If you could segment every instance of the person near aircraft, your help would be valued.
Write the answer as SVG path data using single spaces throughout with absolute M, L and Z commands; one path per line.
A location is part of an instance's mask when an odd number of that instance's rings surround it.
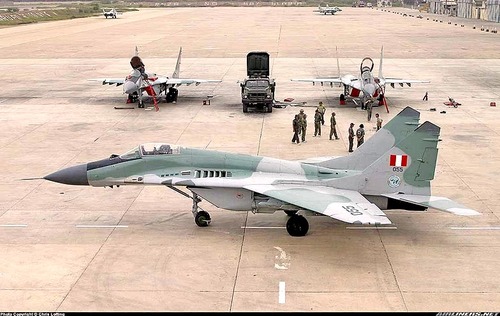
M 364 125 L 362 124 L 360 124 L 359 127 L 356 132 L 357 142 L 357 147 L 360 147 L 364 142 L 365 131 L 364 130 Z
M 169 103 L 173 103 L 175 104 L 177 100 L 178 93 L 178 89 L 174 88 L 175 87 L 170 87 L 168 93 L 166 95 L 166 102 Z
M 423 101 L 428 101 L 428 93 L 427 90 L 423 98 Z
M 376 127 L 377 131 L 381 129 L 382 128 L 382 124 L 383 120 L 380 117 L 378 113 L 376 113 Z
M 305 136 L 306 138 L 307 120 L 307 114 L 305 114 L 303 109 L 301 109 L 299 115 L 298 113 L 300 126 L 301 127 L 300 131 L 302 140 L 302 142 L 306 142 Z
M 300 132 L 300 125 L 299 118 L 298 114 L 296 114 L 292 122 L 293 131 L 294 135 L 293 133 L 292 143 L 295 143 L 295 141 L 298 145 L 300 142 L 299 136 Z
M 314 119 L 315 127 L 314 137 L 319 136 L 321 136 L 321 122 L 322 116 L 319 110 L 317 108 L 315 111 L 315 115 Z
M 367 118 L 368 122 L 371 121 L 372 113 L 372 102 L 368 101 L 366 106 L 367 114 Z
M 326 111 L 326 107 L 324 106 L 322 101 L 320 101 L 318 106 L 317 109 L 318 109 L 320 114 L 321 114 L 321 125 L 324 125 L 325 123 L 324 119 L 324 115 Z
M 330 119 L 331 127 L 330 132 L 329 139 L 332 140 L 332 136 L 335 136 L 336 141 L 337 140 L 339 139 L 337 133 L 336 129 L 336 125 L 335 112 L 332 112 L 331 118 Z
M 353 129 L 354 125 L 354 123 L 350 123 L 350 128 L 349 126 L 348 132 L 349 138 L 348 136 L 349 142 L 349 152 L 353 152 L 353 143 L 355 134 Z

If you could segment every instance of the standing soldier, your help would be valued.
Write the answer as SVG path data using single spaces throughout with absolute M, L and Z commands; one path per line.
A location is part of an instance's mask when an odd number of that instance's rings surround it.
M 320 112 L 321 116 L 321 123 L 323 126 L 325 122 L 324 119 L 324 115 L 326 111 L 326 107 L 324 106 L 322 101 L 320 101 L 318 106 L 317 109 Z
M 360 125 L 356 132 L 357 140 L 357 147 L 361 146 L 364 142 L 365 131 L 364 130 L 364 126 L 365 125 L 361 124 Z
M 377 121 L 376 120 L 377 132 L 380 128 L 381 130 L 383 120 L 380 118 L 378 113 L 376 113 L 376 116 L 375 114 Z
M 305 114 L 303 109 L 301 109 L 299 115 L 298 113 L 299 119 L 299 120 L 301 131 L 300 129 L 301 134 L 302 142 L 306 142 L 305 138 L 306 134 L 307 124 L 307 115 Z
M 317 108 L 315 111 L 315 115 L 314 119 L 315 127 L 314 137 L 319 136 L 321 136 L 321 124 L 322 116 L 319 110 Z
M 354 123 L 350 123 L 350 126 L 348 130 L 349 138 L 348 136 L 349 142 L 349 152 L 353 152 L 353 142 L 355 134 L 354 133 L 353 126 L 354 128 Z
M 293 120 L 292 123 L 293 129 L 294 135 L 293 133 L 292 143 L 296 143 L 294 142 L 296 141 L 298 145 L 300 143 L 299 136 L 300 130 L 299 115 L 297 114 Z
M 329 139 L 332 140 L 332 136 L 334 135 L 336 140 L 338 140 L 339 139 L 337 135 L 336 129 L 336 125 L 335 112 L 332 112 L 331 119 L 330 117 L 331 128 L 330 132 Z
M 427 90 L 423 98 L 423 101 L 428 101 L 428 93 Z

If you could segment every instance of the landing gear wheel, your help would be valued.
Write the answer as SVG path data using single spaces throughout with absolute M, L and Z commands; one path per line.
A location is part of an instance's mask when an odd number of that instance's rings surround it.
M 243 113 L 247 113 L 248 111 L 248 105 L 244 104 L 243 105 Z
M 267 112 L 270 113 L 272 112 L 273 108 L 272 104 L 268 104 L 267 107 Z
M 291 236 L 298 237 L 304 236 L 307 234 L 309 227 L 308 220 L 307 222 L 306 218 L 300 215 L 294 215 L 290 217 L 290 218 L 287 222 L 286 227 L 287 231 Z
M 139 101 L 138 108 L 144 108 L 144 102 L 141 101 L 140 103 Z
M 296 211 L 284 211 L 288 216 L 292 216 L 296 214 L 298 212 Z
M 211 219 L 209 213 L 205 211 L 199 211 L 195 216 L 195 223 L 200 227 L 205 227 L 209 225 L 211 221 Z

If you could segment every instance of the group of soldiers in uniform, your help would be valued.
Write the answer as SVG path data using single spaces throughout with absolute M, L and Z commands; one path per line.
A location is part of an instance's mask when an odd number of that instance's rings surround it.
M 294 135 L 293 133 L 292 143 L 295 143 L 306 142 L 307 119 L 307 115 L 302 108 L 299 113 L 296 114 L 292 122 L 293 129 Z M 353 152 L 354 138 L 357 140 L 357 147 L 361 146 L 364 142 L 364 138 L 365 134 L 364 125 L 360 124 L 358 129 L 354 133 L 354 123 L 350 123 L 348 131 L 349 148 L 349 152 Z M 321 126 L 325 124 L 324 115 L 326 111 L 326 108 L 320 100 L 320 102 L 316 109 L 314 118 L 315 128 L 314 137 L 321 136 Z M 331 141 L 333 136 L 336 141 L 339 139 L 336 129 L 336 114 L 332 111 L 330 119 L 330 133 L 329 138 Z M 377 120 L 376 125 L 377 132 L 382 126 L 383 121 L 377 112 L 376 117 Z M 369 122 L 371 118 L 371 106 L 368 118 Z

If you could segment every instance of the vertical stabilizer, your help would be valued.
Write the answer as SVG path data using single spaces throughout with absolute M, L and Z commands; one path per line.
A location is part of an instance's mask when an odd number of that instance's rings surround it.
M 383 78 L 383 74 L 382 70 L 383 64 L 383 45 L 381 48 L 381 55 L 379 65 L 379 70 L 378 77 L 379 79 Z
M 172 78 L 179 78 L 180 72 L 181 59 L 182 51 L 182 47 L 180 47 L 179 54 L 177 60 L 176 66 L 174 71 L 172 75 Z
M 394 146 L 368 167 L 359 175 L 342 179 L 337 187 L 351 189 L 354 187 L 362 194 L 367 195 L 398 194 L 421 195 L 430 196 L 430 182 L 434 177 L 438 153 L 437 144 L 439 140 L 440 131 L 439 127 L 430 122 L 426 121 L 407 137 Z
M 387 151 L 411 134 L 418 127 L 420 114 L 419 112 L 410 107 L 406 107 L 366 141 L 350 155 L 336 158 L 319 163 L 317 164 L 320 166 L 333 169 L 342 169 L 363 170 L 374 162 Z

